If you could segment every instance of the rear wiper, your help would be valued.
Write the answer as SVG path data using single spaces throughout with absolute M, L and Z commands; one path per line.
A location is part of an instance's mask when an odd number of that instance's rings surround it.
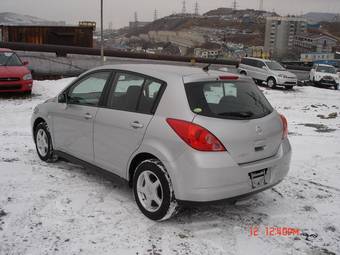
M 223 112 L 225 113 L 220 113 L 217 115 L 228 116 L 233 117 L 248 118 L 253 116 L 255 114 L 251 112 Z

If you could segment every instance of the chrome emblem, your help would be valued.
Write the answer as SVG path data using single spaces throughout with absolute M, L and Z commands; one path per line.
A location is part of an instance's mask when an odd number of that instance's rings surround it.
M 260 126 L 256 126 L 256 131 L 258 135 L 262 135 L 263 131 L 261 127 Z

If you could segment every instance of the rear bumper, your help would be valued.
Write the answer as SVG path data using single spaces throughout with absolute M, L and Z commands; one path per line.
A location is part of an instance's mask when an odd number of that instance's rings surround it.
M 227 152 L 220 152 L 204 153 L 191 150 L 186 152 L 175 162 L 165 167 L 171 168 L 173 174 L 173 184 L 176 198 L 181 201 L 192 202 L 209 202 L 232 198 L 262 191 L 271 187 L 282 181 L 289 171 L 291 156 L 291 147 L 287 138 L 282 143 L 276 155 L 270 158 L 246 164 L 236 164 Z M 267 168 L 269 173 L 266 185 L 253 190 L 249 173 Z
M 20 81 L 10 82 L 0 82 L 0 93 L 15 92 L 27 92 L 32 90 L 33 82 L 33 80 L 29 80 L 25 81 L 21 80 Z

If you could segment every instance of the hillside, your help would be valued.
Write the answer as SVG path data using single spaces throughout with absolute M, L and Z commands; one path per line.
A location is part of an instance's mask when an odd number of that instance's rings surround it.
M 235 28 L 238 29 L 248 29 L 258 33 L 264 33 L 264 24 L 252 23 L 247 23 L 232 21 L 225 20 L 218 17 L 210 17 L 202 16 L 204 17 L 181 16 L 170 16 L 155 21 L 149 24 L 144 27 L 139 28 L 131 29 L 128 35 L 137 35 L 154 31 L 166 30 L 171 31 L 178 31 L 195 27 L 201 27 L 217 29 Z
M 26 15 L 8 12 L 2 12 L 4 13 L 0 13 L 0 25 L 65 25 L 65 23 L 63 22 L 57 22 L 45 20 L 37 17 Z
M 310 12 L 306 14 L 305 13 L 304 17 L 311 22 L 319 23 L 320 22 L 328 22 L 339 21 L 340 23 L 340 18 L 339 14 L 334 13 L 330 13 L 314 12 Z

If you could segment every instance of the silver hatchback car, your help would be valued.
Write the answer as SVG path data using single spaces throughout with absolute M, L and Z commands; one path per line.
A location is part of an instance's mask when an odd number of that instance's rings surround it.
M 113 65 L 94 69 L 83 74 L 57 96 L 35 107 L 32 119 L 32 129 L 38 154 L 41 159 L 48 162 L 56 161 L 60 157 L 98 169 L 108 171 L 128 181 L 132 188 L 138 206 L 144 215 L 154 220 L 164 220 L 176 213 L 178 207 L 184 204 L 211 202 L 252 194 L 269 188 L 279 183 L 288 174 L 291 157 L 291 148 L 287 135 L 287 120 L 275 111 L 255 84 L 249 78 L 218 71 L 205 71 L 199 68 L 161 65 Z

